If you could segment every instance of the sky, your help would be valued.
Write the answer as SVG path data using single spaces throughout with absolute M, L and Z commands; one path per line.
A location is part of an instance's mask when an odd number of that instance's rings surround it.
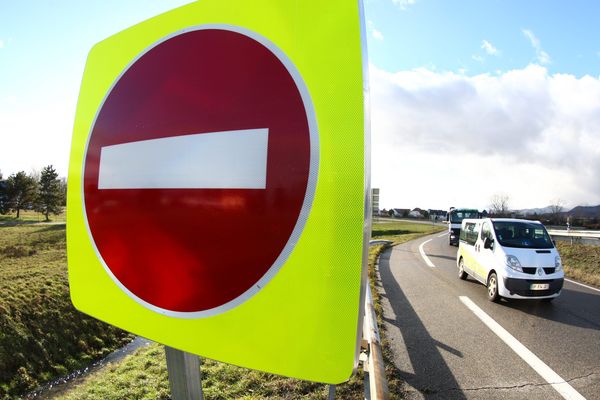
M 487 208 L 494 194 L 507 194 L 512 209 L 543 207 L 560 201 L 565 207 L 600 204 L 600 27 L 596 21 L 600 11 L 600 1 L 522 1 L 364 0 L 369 59 L 372 153 L 372 186 L 381 188 L 380 207 L 446 209 L 451 206 Z M 51 164 L 66 177 L 74 113 L 85 60 L 92 45 L 131 25 L 190 1 L 163 0 L 91 1 L 0 0 L 0 170 L 5 177 L 21 170 L 29 172 Z

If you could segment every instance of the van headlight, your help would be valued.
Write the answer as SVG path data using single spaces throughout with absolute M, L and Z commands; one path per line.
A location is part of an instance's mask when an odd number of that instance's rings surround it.
M 561 269 L 562 267 L 562 262 L 560 256 L 556 256 L 555 259 L 555 268 L 557 271 Z
M 523 270 L 518 258 L 512 255 L 507 255 L 506 258 L 506 265 L 512 269 L 521 272 L 523 272 Z

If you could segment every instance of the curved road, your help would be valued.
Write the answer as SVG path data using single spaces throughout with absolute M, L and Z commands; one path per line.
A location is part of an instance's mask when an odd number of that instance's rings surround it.
M 455 257 L 457 248 L 448 245 L 446 234 L 439 233 L 392 248 L 381 254 L 379 262 L 386 334 L 394 353 L 394 361 L 406 382 L 407 399 L 600 399 L 600 290 L 566 282 L 560 297 L 549 303 L 534 301 L 503 300 L 499 303 L 492 303 L 487 300 L 485 287 L 471 278 L 466 281 L 458 280 Z

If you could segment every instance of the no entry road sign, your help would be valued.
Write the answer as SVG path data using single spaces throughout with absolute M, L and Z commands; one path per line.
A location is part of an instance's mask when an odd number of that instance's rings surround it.
M 318 168 L 318 136 L 313 108 L 303 81 L 287 57 L 265 39 L 247 30 L 227 26 L 205 25 L 173 34 L 151 46 L 133 62 L 116 81 L 100 108 L 87 144 L 83 176 L 85 215 L 90 233 L 99 256 L 109 273 L 126 293 L 145 306 L 168 315 L 195 317 L 214 314 L 234 307 L 260 290 L 284 263 L 299 237 L 312 203 Z
M 360 4 L 343 0 L 290 2 L 279 0 L 233 1 L 202 0 L 155 17 L 100 42 L 90 51 L 81 87 L 74 128 L 69 173 L 67 216 L 67 243 L 71 296 L 75 307 L 89 315 L 171 347 L 237 365 L 315 381 L 339 383 L 349 378 L 357 362 L 368 237 L 370 232 L 368 135 L 366 131 Z

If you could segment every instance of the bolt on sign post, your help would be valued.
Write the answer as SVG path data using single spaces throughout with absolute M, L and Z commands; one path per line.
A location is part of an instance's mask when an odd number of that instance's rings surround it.
M 308 380 L 336 384 L 347 380 L 357 365 L 368 236 L 370 232 L 369 144 L 366 101 L 363 5 L 359 1 L 203 0 L 171 11 L 134 26 L 95 45 L 89 54 L 79 96 L 70 158 L 67 224 L 69 273 L 72 301 L 78 310 L 123 329 L 183 351 L 245 367 Z

